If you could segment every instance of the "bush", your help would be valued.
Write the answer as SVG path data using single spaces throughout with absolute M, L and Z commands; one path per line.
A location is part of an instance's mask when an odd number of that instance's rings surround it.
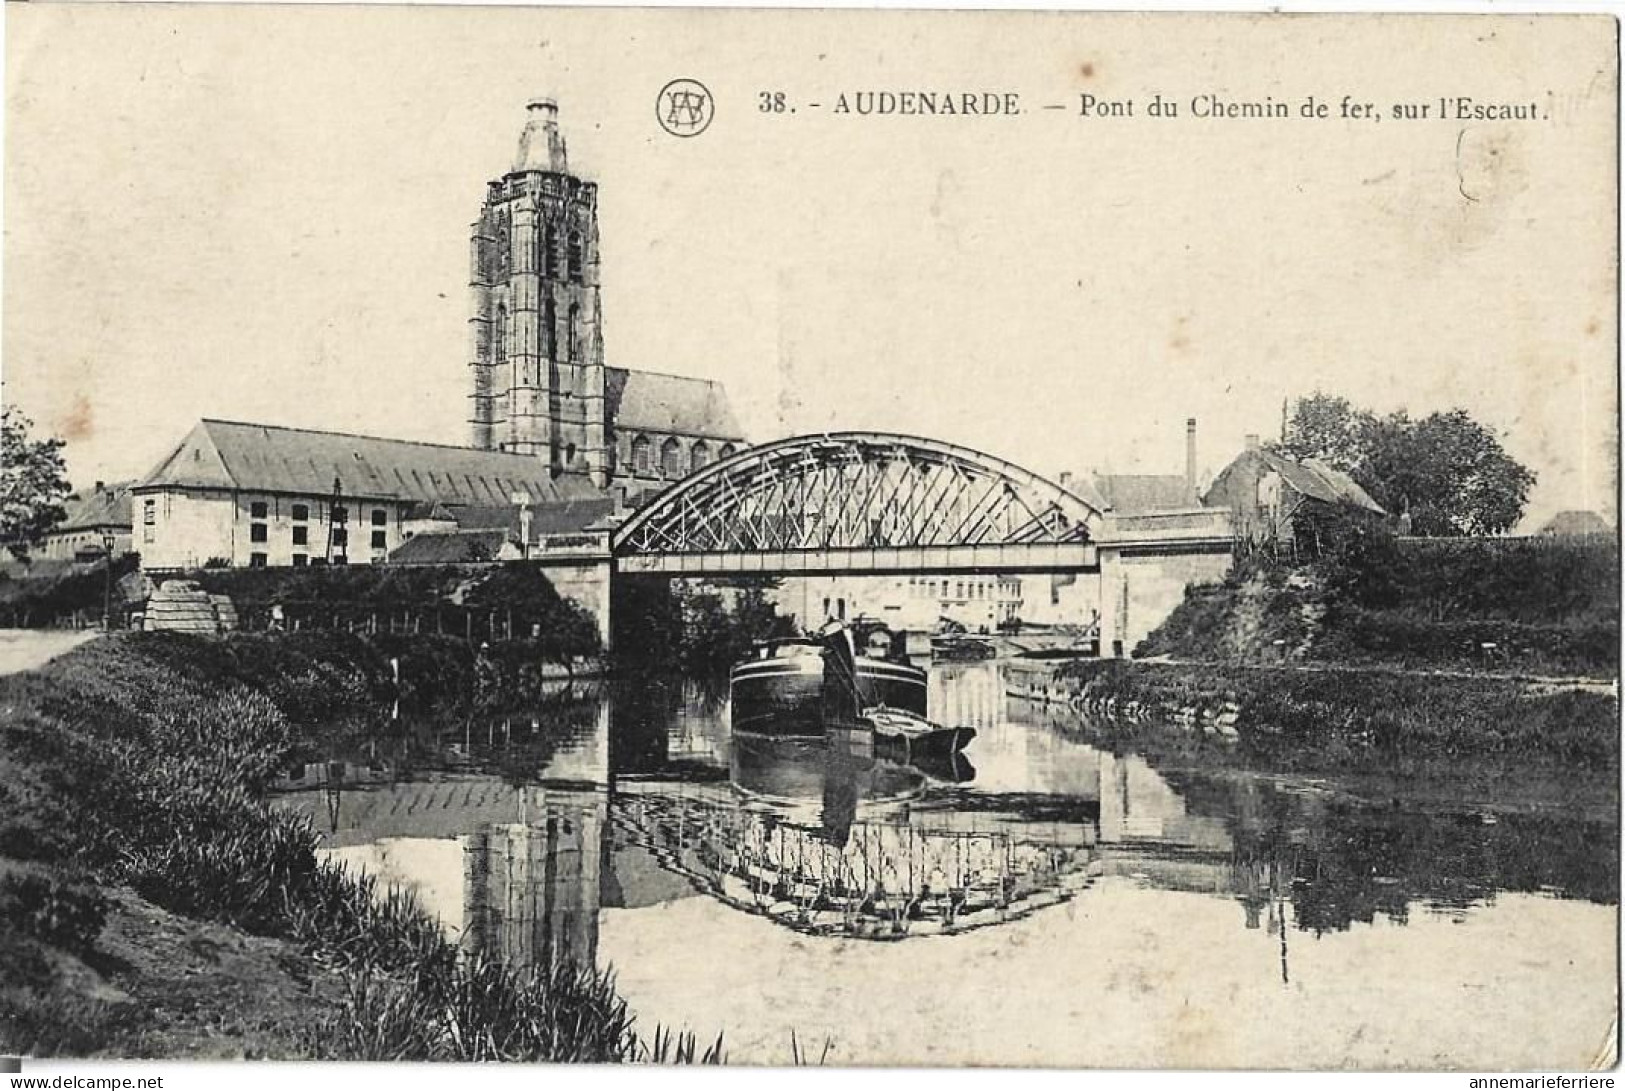
M 0 625 L 7 627 L 38 627 L 49 626 L 78 612 L 99 618 L 106 602 L 108 587 L 107 563 L 103 561 L 90 565 L 64 565 L 35 562 L 41 573 L 20 575 L 0 574 Z M 123 597 L 121 582 L 141 568 L 139 554 L 125 554 L 112 561 L 112 605 L 116 619 L 129 604 Z
M 94 887 L 36 873 L 12 873 L 0 878 L 0 921 L 8 928 L 75 954 L 83 954 L 91 951 L 105 924 L 108 902 Z
M 1150 711 L 1171 717 L 1190 712 L 1210 718 L 1233 709 L 1239 742 L 1245 754 L 1278 767 L 1337 764 L 1386 765 L 1399 758 L 1446 759 L 1468 755 L 1509 755 L 1565 762 L 1569 768 L 1616 769 L 1619 762 L 1618 705 L 1612 694 L 1585 692 L 1531 694 L 1518 682 L 1495 678 L 1445 678 L 1372 670 L 1308 671 L 1282 668 L 1134 663 L 1112 660 L 1068 663 L 1057 676 L 1074 680 L 1082 697 L 1124 705 L 1135 701 Z

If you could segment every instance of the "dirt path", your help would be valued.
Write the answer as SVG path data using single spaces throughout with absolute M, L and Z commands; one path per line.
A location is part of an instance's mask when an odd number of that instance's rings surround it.
M 52 659 L 101 635 L 97 630 L 52 630 L 0 629 L 0 676 L 38 668 Z

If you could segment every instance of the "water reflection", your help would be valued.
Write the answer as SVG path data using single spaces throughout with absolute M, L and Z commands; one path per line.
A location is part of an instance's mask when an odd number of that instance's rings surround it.
M 1234 957 L 1267 960 L 1283 988 L 1296 982 L 1294 935 L 1326 936 L 1373 924 L 1406 925 L 1419 913 L 1455 920 L 1481 913 L 1512 890 L 1616 905 L 1618 832 L 1608 810 L 1546 804 L 1495 811 L 1445 794 L 1347 792 L 1337 784 L 1181 764 L 1103 743 L 1083 725 L 1004 698 L 996 664 L 975 662 L 933 671 L 933 714 L 978 729 L 965 766 L 931 770 L 879 760 L 856 749 L 805 740 L 736 740 L 728 735 L 726 699 L 679 681 L 561 687 L 542 708 L 425 726 L 435 758 L 403 763 L 362 754 L 335 782 L 326 765 L 288 782 L 287 804 L 310 812 L 336 856 L 411 887 L 463 945 L 515 961 L 594 960 L 607 914 L 706 901 L 723 913 L 766 921 L 786 934 L 898 941 L 971 932 L 1035 917 L 1064 902 L 1109 909 L 1127 888 L 1229 904 L 1232 935 L 1255 934 L 1269 945 Z M 681 940 L 700 959 L 730 958 L 727 917 L 701 916 L 707 923 Z

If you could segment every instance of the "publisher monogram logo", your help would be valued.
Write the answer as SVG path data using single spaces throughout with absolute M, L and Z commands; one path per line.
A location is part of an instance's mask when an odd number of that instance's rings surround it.
M 714 115 L 714 99 L 706 87 L 698 81 L 686 78 L 673 80 L 663 87 L 658 95 L 656 107 L 657 119 L 664 130 L 677 137 L 694 137 L 708 128 Z

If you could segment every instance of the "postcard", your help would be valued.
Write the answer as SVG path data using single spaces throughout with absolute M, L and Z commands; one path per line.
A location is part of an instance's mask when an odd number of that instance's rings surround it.
M 6 10 L 4 563 L 0 573 L 0 1053 L 20 1070 L 84 1058 L 513 1061 L 1123 1069 L 1583 1071 L 1615 1064 L 1619 998 L 1619 24 L 1608 16 L 9 3 Z

